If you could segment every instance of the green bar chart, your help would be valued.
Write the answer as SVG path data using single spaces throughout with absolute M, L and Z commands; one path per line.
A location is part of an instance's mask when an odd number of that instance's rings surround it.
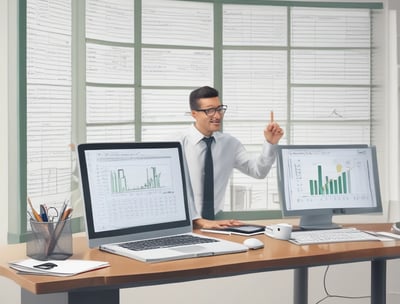
M 330 176 L 324 175 L 324 169 L 322 165 L 317 165 L 315 174 L 315 178 L 309 180 L 309 195 L 324 195 L 351 194 L 350 179 L 350 170 L 344 170 L 342 165 L 338 164 L 336 167 L 337 176 Z
M 144 178 L 141 183 L 133 184 L 133 182 L 129 181 L 127 177 L 126 170 L 122 168 L 111 171 L 110 175 L 111 189 L 112 193 L 123 193 L 133 191 L 149 189 L 157 189 L 162 188 L 161 179 L 161 174 L 156 167 L 149 167 L 144 169 L 146 174 L 140 175 Z

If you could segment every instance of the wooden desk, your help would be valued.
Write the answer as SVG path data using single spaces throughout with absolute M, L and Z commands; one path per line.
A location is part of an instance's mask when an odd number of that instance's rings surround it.
M 244 253 L 149 264 L 88 248 L 85 236 L 74 237 L 74 258 L 109 261 L 111 267 L 85 273 L 71 277 L 60 277 L 25 275 L 17 274 L 14 270 L 9 268 L 7 262 L 12 260 L 25 258 L 25 244 L 9 245 L 0 248 L 0 274 L 14 281 L 22 287 L 21 296 L 21 303 L 69 303 L 73 304 L 88 303 L 119 303 L 119 290 L 122 288 L 190 281 L 200 279 L 231 276 L 250 273 L 287 269 L 295 269 L 294 304 L 307 304 L 308 292 L 308 267 L 332 264 L 347 263 L 363 261 L 371 261 L 371 304 L 384 304 L 386 300 L 386 260 L 400 257 L 400 241 L 343 243 L 303 246 L 295 245 L 285 241 L 274 240 L 263 235 L 256 236 L 265 243 L 265 248 Z M 364 229 L 379 231 L 389 231 L 390 224 L 365 224 L 361 225 L 351 225 Z M 240 242 L 246 237 L 218 235 L 218 237 Z

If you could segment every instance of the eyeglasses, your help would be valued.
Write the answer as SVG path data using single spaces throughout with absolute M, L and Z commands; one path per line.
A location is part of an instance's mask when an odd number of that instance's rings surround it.
M 220 114 L 224 114 L 227 109 L 227 105 L 221 105 L 215 108 L 203 109 L 197 109 L 194 111 L 200 111 L 204 112 L 207 116 L 214 116 L 216 112 L 219 112 Z

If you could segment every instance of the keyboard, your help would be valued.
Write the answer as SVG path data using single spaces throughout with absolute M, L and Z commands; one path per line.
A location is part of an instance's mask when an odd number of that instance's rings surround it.
M 153 249 L 164 248 L 169 248 L 179 246 L 183 246 L 201 244 L 207 243 L 218 242 L 218 240 L 209 238 L 199 237 L 191 235 L 178 235 L 174 236 L 159 238 L 128 242 L 119 244 L 119 246 L 135 251 L 149 250 Z
M 327 243 L 347 242 L 366 241 L 379 241 L 380 239 L 376 236 L 359 230 L 354 228 L 342 228 L 340 229 L 316 230 L 299 231 L 295 231 L 291 233 L 291 237 L 290 242 L 300 245 L 318 244 Z

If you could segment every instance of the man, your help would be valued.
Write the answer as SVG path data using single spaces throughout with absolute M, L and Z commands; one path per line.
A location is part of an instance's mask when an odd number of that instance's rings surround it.
M 188 179 L 188 196 L 193 208 L 192 213 L 194 228 L 217 228 L 242 224 L 238 220 L 214 220 L 213 216 L 223 209 L 223 199 L 229 179 L 234 168 L 252 177 L 261 179 L 266 177 L 275 159 L 276 145 L 282 137 L 284 132 L 271 116 L 271 121 L 264 130 L 265 141 L 261 154 L 255 158 L 250 156 L 238 139 L 228 134 L 220 132 L 222 122 L 227 106 L 221 104 L 217 89 L 206 86 L 192 91 L 190 95 L 190 104 L 191 114 L 195 122 L 183 137 L 182 142 Z M 203 138 L 210 138 L 212 159 L 213 183 L 211 192 L 213 201 L 212 214 L 204 215 L 206 200 L 203 196 L 209 192 L 203 188 L 207 180 L 205 176 L 205 165 L 204 161 L 206 154 L 207 144 Z

